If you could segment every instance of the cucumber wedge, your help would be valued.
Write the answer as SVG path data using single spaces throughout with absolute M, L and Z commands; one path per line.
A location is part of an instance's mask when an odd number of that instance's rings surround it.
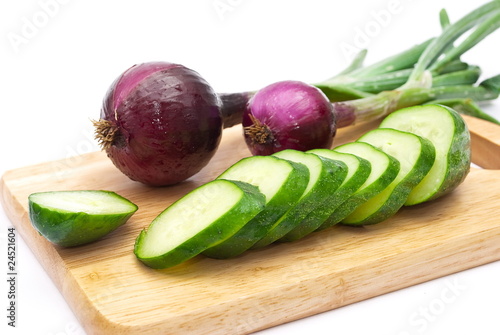
M 72 247 L 89 243 L 99 239 L 122 225 L 137 211 L 138 207 L 130 201 L 111 191 L 91 190 L 83 191 L 61 191 L 33 193 L 28 198 L 29 216 L 32 224 L 39 233 L 52 243 L 65 247 Z
M 327 196 L 321 204 L 324 215 L 319 216 L 314 213 L 310 213 L 292 230 L 278 241 L 282 242 L 296 241 L 314 231 L 325 222 L 325 221 L 336 209 L 342 202 L 356 192 L 360 186 L 364 184 L 370 173 L 371 169 L 370 163 L 366 159 L 350 154 L 337 152 L 327 149 L 315 149 L 307 152 L 332 160 L 343 162 L 347 168 L 347 175 L 342 183 L 336 191 Z
M 278 220 L 301 198 L 308 184 L 309 178 L 309 170 L 305 165 L 278 158 L 273 156 L 251 156 L 241 160 L 229 168 L 217 178 L 221 179 L 236 180 L 246 182 L 259 188 L 266 198 L 266 206 L 239 231 L 225 241 L 204 251 L 203 254 L 208 257 L 223 259 L 237 256 L 249 249 L 258 241 L 264 237 Z
M 466 125 L 460 114 L 450 108 L 440 105 L 425 105 L 405 108 L 392 113 L 382 121 L 380 127 L 396 129 L 409 132 L 426 138 L 432 142 L 436 150 L 436 159 L 431 169 L 425 178 L 413 189 L 404 205 L 413 205 L 435 199 L 450 192 L 463 182 L 469 171 L 471 162 L 470 134 Z
M 324 224 L 319 227 L 320 230 L 327 228 L 340 222 L 351 213 L 359 206 L 381 192 L 395 179 L 399 172 L 400 168 L 400 162 L 393 157 L 388 155 L 382 151 L 367 143 L 361 142 L 350 142 L 333 149 L 338 152 L 354 154 L 367 160 L 371 163 L 371 173 L 363 185 L 351 196 L 346 199 L 332 214 Z
M 254 186 L 240 182 L 218 179 L 207 183 L 195 189 L 174 203 L 157 216 L 152 222 L 147 229 L 142 230 L 135 242 L 134 252 L 137 258 L 145 264 L 153 268 L 168 268 L 181 263 L 222 242 L 234 234 L 240 229 L 252 218 L 264 208 L 265 196 Z
M 368 132 L 358 139 L 359 142 L 369 143 L 378 149 L 395 158 L 400 162 L 400 169 L 398 174 L 394 180 L 381 192 L 358 207 L 341 222 L 345 224 L 356 225 L 365 225 L 378 223 L 387 219 L 396 213 L 403 205 L 406 201 L 410 192 L 426 175 L 433 165 L 435 158 L 435 151 L 434 147 L 430 141 L 417 135 L 392 129 L 379 128 Z
M 324 220 L 325 210 L 321 205 L 322 201 L 336 191 L 347 175 L 347 167 L 343 162 L 330 160 L 313 154 L 310 154 L 295 150 L 288 149 L 272 154 L 276 157 L 303 164 L 309 169 L 310 178 L 307 186 L 302 196 L 272 227 L 264 237 L 251 247 L 253 249 L 263 247 L 272 243 L 279 239 L 295 227 L 310 213 Z

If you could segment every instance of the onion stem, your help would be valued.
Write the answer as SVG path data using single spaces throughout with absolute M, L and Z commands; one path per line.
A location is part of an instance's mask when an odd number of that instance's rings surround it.
M 471 116 L 485 120 L 500 125 L 500 121 L 494 118 L 488 114 L 481 110 L 481 109 L 472 99 L 468 98 L 463 98 L 461 99 L 451 99 L 433 100 L 426 103 L 427 104 L 439 104 L 447 106 L 453 109 L 462 114 Z
M 443 58 L 433 64 L 430 68 L 432 70 L 437 70 L 442 66 L 446 64 L 451 60 L 456 59 L 462 54 L 469 50 L 476 45 L 483 39 L 491 33 L 500 27 L 500 12 L 497 10 L 493 15 L 483 22 L 459 45 L 455 47 L 451 48 L 451 50 L 445 54 Z
M 339 76 L 346 75 L 358 69 L 362 68 L 363 64 L 364 61 L 367 55 L 367 51 L 366 49 L 362 49 L 361 51 L 357 53 L 350 65 L 336 76 L 332 78 L 334 79 Z
M 242 92 L 240 93 L 224 93 L 218 94 L 221 101 L 221 114 L 223 121 L 223 127 L 228 128 L 241 123 L 244 111 L 249 100 L 256 92 Z
M 333 103 L 334 109 L 337 116 L 337 127 L 345 127 L 360 122 L 370 121 L 384 116 L 395 110 L 425 103 L 429 101 L 441 99 L 459 99 L 468 98 L 477 101 L 493 100 L 499 97 L 500 89 L 491 85 L 481 85 L 476 86 L 472 85 L 463 85 L 445 86 L 426 88 L 428 87 L 414 87 L 390 91 L 385 91 L 367 98 L 341 102 Z M 493 81 L 500 81 L 500 76 L 496 76 L 487 80 Z M 477 113 L 477 117 L 483 114 Z
M 497 98 L 499 93 L 499 85 L 463 85 L 464 83 L 477 80 L 479 73 L 479 68 L 470 68 L 464 72 L 456 73 L 441 77 L 437 81 L 446 86 L 433 86 L 432 70 L 436 71 L 449 62 L 455 60 L 500 26 L 500 1 L 495 0 L 474 10 L 455 23 L 449 23 L 441 14 L 442 26 L 444 24 L 444 29 L 442 34 L 430 42 L 422 53 L 414 68 L 405 83 L 395 90 L 381 92 L 374 96 L 355 100 L 345 101 L 341 103 L 334 103 L 334 107 L 341 117 L 345 117 L 348 122 L 338 119 L 338 126 L 342 127 L 353 123 L 371 120 L 382 117 L 397 109 L 424 103 L 431 100 L 440 99 L 447 99 L 470 98 L 477 101 L 488 100 Z M 479 26 L 458 46 L 453 46 L 454 42 L 463 34 L 475 26 Z M 444 54 L 444 61 L 435 62 Z M 490 79 L 490 83 L 497 83 L 495 79 Z
M 424 51 L 420 57 L 406 85 L 411 86 L 414 82 L 419 82 L 422 75 L 442 53 L 463 34 L 469 30 L 480 21 L 498 12 L 500 8 L 500 1 L 494 0 L 474 10 L 455 23 L 447 25 L 440 36 L 432 40 L 432 41 Z M 455 53 L 454 58 L 458 57 L 469 49 L 453 47 L 447 54 Z M 495 30 L 496 28 L 482 35 L 480 39 L 476 36 L 477 42 L 468 39 L 468 43 L 474 45 L 486 36 Z
M 356 71 L 349 73 L 351 77 L 356 78 L 363 78 L 409 68 L 413 67 L 413 65 L 417 62 L 421 55 L 432 41 L 430 38 L 429 40 L 414 46 L 407 50 L 366 67 L 357 69 Z
M 476 83 L 479 78 L 481 74 L 481 69 L 477 66 L 471 66 L 464 70 L 457 71 L 436 76 L 433 77 L 432 86 L 435 87 L 443 86 L 460 85 L 472 84 Z

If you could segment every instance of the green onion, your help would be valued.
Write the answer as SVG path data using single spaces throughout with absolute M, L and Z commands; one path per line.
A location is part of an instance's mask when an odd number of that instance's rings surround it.
M 440 100 L 454 100 L 465 106 L 464 111 L 477 107 L 476 102 L 496 99 L 500 92 L 500 78 L 494 77 L 477 84 L 481 74 L 481 66 L 468 64 L 459 58 L 500 27 L 500 0 L 493 0 L 472 11 L 456 22 L 451 22 L 445 9 L 439 12 L 439 20 L 442 31 L 440 35 L 413 46 L 408 49 L 367 66 L 363 66 L 367 53 L 366 49 L 361 50 L 347 67 L 336 75 L 326 80 L 312 84 L 321 90 L 333 104 L 337 119 L 337 127 L 344 127 L 359 122 L 367 121 L 382 117 L 399 108 Z M 242 115 L 250 99 L 256 91 L 240 93 L 220 94 L 225 127 L 229 127 L 241 122 Z M 481 110 L 481 113 L 475 112 L 475 116 L 492 121 L 491 117 Z M 470 31 L 468 36 L 463 35 Z
M 476 45 L 500 26 L 500 0 L 494 0 L 469 13 L 455 23 L 450 23 L 445 11 L 440 13 L 441 24 L 443 28 L 442 34 L 426 43 L 425 49 L 421 52 L 417 62 L 410 71 L 402 69 L 394 77 L 390 77 L 390 72 L 386 72 L 377 77 L 370 78 L 358 83 L 346 83 L 345 85 L 371 92 L 379 84 L 387 83 L 389 78 L 394 80 L 406 77 L 406 81 L 396 88 L 391 90 L 384 90 L 376 94 L 357 99 L 334 102 L 334 108 L 337 115 L 338 128 L 361 122 L 368 121 L 382 117 L 400 108 L 421 104 L 434 100 L 451 99 L 471 99 L 475 101 L 480 101 L 496 99 L 500 92 L 500 77 L 496 76 L 485 81 L 479 85 L 474 85 L 480 74 L 480 68 L 476 66 L 469 66 L 465 69 L 439 74 L 441 70 L 446 69 L 449 64 L 457 65 L 460 56 Z M 462 35 L 475 28 L 458 46 L 453 45 Z M 332 79 L 317 86 L 322 90 L 336 80 Z M 359 73 L 363 70 L 359 68 L 351 73 Z
M 472 99 L 466 98 L 461 99 L 451 99 L 433 100 L 426 103 L 427 104 L 438 104 L 447 106 L 455 110 L 461 114 L 472 116 L 492 122 L 500 125 L 500 121 L 497 120 L 488 114 L 483 111 Z

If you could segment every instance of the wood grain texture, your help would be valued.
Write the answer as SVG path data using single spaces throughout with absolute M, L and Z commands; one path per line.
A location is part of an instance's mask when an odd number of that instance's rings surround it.
M 215 260 L 200 256 L 171 269 L 153 270 L 138 262 L 133 253 L 133 244 L 140 230 L 151 222 L 168 205 L 197 186 L 214 178 L 226 168 L 249 153 L 242 139 L 239 125 L 226 130 L 219 150 L 210 164 L 192 179 L 173 187 L 153 188 L 131 181 L 117 170 L 102 152 L 98 152 L 63 160 L 17 169 L 5 173 L 0 184 L 3 205 L 9 218 L 31 248 L 66 299 L 88 334 L 245 334 L 332 309 L 500 259 L 500 229 L 497 204 L 500 192 L 500 126 L 465 116 L 472 134 L 473 161 L 486 169 L 473 169 L 462 185 L 449 195 L 435 201 L 403 209 L 391 219 L 377 225 L 361 228 L 339 226 L 316 233 L 296 242 L 271 245 L 263 249 L 250 251 L 232 260 Z M 104 189 L 114 191 L 128 198 L 139 206 L 138 212 L 124 226 L 97 242 L 77 248 L 59 248 L 49 243 L 32 228 L 27 213 L 27 196 L 33 192 L 55 190 L 76 190 L 81 189 Z M 376 126 L 376 122 L 339 130 L 334 146 L 356 139 L 362 133 Z

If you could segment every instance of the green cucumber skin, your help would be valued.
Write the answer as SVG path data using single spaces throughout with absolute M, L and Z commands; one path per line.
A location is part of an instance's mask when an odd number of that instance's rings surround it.
M 68 212 L 64 212 L 43 207 L 28 199 L 28 208 L 30 220 L 34 228 L 44 237 L 52 243 L 64 247 L 74 247 L 87 244 L 96 241 L 115 230 L 126 222 L 138 209 L 137 205 L 130 203 L 136 209 L 128 213 L 118 214 L 101 214 L 103 215 Z M 113 192 L 103 191 L 112 194 L 127 201 L 129 201 Z M 97 221 L 100 224 L 96 225 Z
M 381 124 L 382 127 L 386 124 L 391 125 L 393 118 L 402 113 L 410 113 L 417 112 L 425 108 L 440 108 L 446 111 L 452 119 L 455 131 L 447 155 L 447 171 L 443 181 L 434 194 L 431 195 L 427 198 L 415 203 L 407 204 L 412 205 L 427 201 L 433 200 L 443 196 L 451 192 L 463 182 L 470 171 L 471 159 L 471 153 L 470 134 L 467 126 L 460 114 L 451 108 L 443 105 L 426 105 L 409 107 L 400 110 L 395 113 L 388 116 Z M 400 130 L 413 132 L 417 135 L 422 135 L 417 131 L 412 131 L 405 129 L 396 128 Z
M 358 168 L 354 175 L 342 185 L 333 193 L 329 195 L 322 201 L 321 205 L 322 211 L 317 211 L 309 213 L 296 227 L 280 239 L 278 240 L 281 242 L 290 242 L 298 240 L 318 229 L 330 216 L 343 201 L 350 196 L 363 184 L 370 174 L 371 168 L 370 162 L 360 157 L 349 154 L 341 154 L 355 157 L 359 164 Z M 333 150 L 327 149 L 314 149 L 306 152 L 315 154 L 329 159 L 328 153 Z M 347 170 L 347 165 L 343 163 L 345 165 Z
M 141 262 L 154 269 L 162 269 L 169 268 L 182 263 L 198 255 L 207 249 L 221 243 L 233 235 L 258 213 L 262 211 L 265 205 L 265 196 L 254 186 L 243 182 L 224 180 L 238 186 L 242 191 L 242 197 L 237 205 L 220 217 L 213 223 L 197 234 L 174 249 L 164 254 L 154 257 L 142 257 L 140 254 L 140 248 L 147 231 L 146 229 L 142 230 L 136 240 L 134 247 L 134 253 Z M 168 210 L 167 207 L 162 213 Z M 182 201 L 182 197 L 177 201 Z
M 433 144 L 427 139 L 417 135 L 411 134 L 417 137 L 421 144 L 421 151 L 412 171 L 395 186 L 387 200 L 376 212 L 359 222 L 341 221 L 345 224 L 358 225 L 371 225 L 379 223 L 386 220 L 396 214 L 406 201 L 409 194 L 413 189 L 427 174 L 432 166 L 435 159 L 435 150 Z M 373 130 L 359 138 L 358 141 L 365 141 L 366 137 L 376 132 L 388 130 L 384 128 L 379 128 Z M 371 144 L 378 148 L 376 144 L 367 141 L 367 143 Z M 398 132 L 398 130 L 390 129 L 389 130 Z
M 339 206 L 323 225 L 318 228 L 318 230 L 322 230 L 339 223 L 351 213 L 359 206 L 378 194 L 390 184 L 394 180 L 398 173 L 400 168 L 400 164 L 398 160 L 393 157 L 382 152 L 384 154 L 389 158 L 389 164 L 383 175 L 375 182 L 368 187 L 359 192 L 357 192 L 350 197 Z M 335 150 L 340 149 L 341 151 L 343 147 L 350 145 L 350 143 L 334 149 Z M 371 146 L 370 144 L 366 143 L 366 144 Z
M 251 249 L 261 248 L 270 244 L 280 239 L 297 226 L 309 213 L 313 213 L 319 217 L 323 217 L 326 210 L 321 204 L 324 200 L 327 197 L 338 188 L 345 178 L 347 174 L 347 166 L 343 162 L 331 160 L 320 156 L 317 156 L 322 163 L 322 168 L 317 186 L 303 199 L 301 199 L 300 203 L 288 211 L 280 220 L 277 226 L 270 230 L 263 238 L 253 245 Z
M 438 192 L 437 192 L 427 200 L 433 200 L 449 193 L 464 181 L 470 171 L 471 159 L 471 144 L 470 133 L 462 117 L 456 112 L 450 108 L 445 106 L 441 106 L 450 111 L 450 114 L 453 118 L 457 135 L 452 142 L 452 144 L 448 153 L 448 160 L 450 168 L 447 169 L 447 174 L 445 177 L 445 181 L 441 186 Z M 454 167 L 463 167 L 461 168 L 452 168 Z
M 223 242 L 217 245 L 203 251 L 203 255 L 211 258 L 222 259 L 232 258 L 238 256 L 251 248 L 254 244 L 265 236 L 272 227 L 274 223 L 292 207 L 300 197 L 307 186 L 309 178 L 309 170 L 305 165 L 288 161 L 286 162 L 294 168 L 289 177 L 278 193 L 268 202 L 262 211 L 257 214 L 243 227 L 235 234 Z M 275 157 L 281 161 L 285 161 L 279 158 Z

